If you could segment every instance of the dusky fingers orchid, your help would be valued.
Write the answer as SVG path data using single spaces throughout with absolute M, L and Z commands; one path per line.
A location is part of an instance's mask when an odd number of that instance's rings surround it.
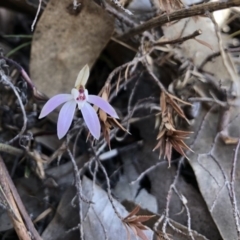
M 71 94 L 59 94 L 49 99 L 44 106 L 40 114 L 39 118 L 43 118 L 50 113 L 59 106 L 64 103 L 61 109 L 58 117 L 57 128 L 57 133 L 59 140 L 65 136 L 69 129 L 73 120 L 76 107 L 77 105 L 81 112 L 84 120 L 90 132 L 94 138 L 99 139 L 101 129 L 99 119 L 97 114 L 94 108 L 89 104 L 93 104 L 95 105 L 114 118 L 118 118 L 117 114 L 113 107 L 104 99 L 98 96 L 88 94 L 88 91 L 85 86 L 89 77 L 89 69 L 88 65 L 85 65 L 78 75 L 77 79 L 75 83 L 75 88 L 71 89 Z

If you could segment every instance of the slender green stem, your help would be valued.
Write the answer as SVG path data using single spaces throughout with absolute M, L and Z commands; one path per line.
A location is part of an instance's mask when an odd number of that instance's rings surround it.
M 3 35 L 3 37 L 8 38 L 27 38 L 32 39 L 33 35 Z
M 24 43 L 13 49 L 6 54 L 6 57 L 9 57 L 21 49 L 31 44 L 31 42 L 27 42 L 25 43 Z

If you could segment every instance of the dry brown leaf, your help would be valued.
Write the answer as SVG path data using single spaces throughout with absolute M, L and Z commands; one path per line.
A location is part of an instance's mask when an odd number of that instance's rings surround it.
M 212 46 L 213 45 L 211 45 L 205 41 L 204 41 L 200 39 L 194 38 L 194 40 L 203 45 L 207 47 L 211 50 L 213 51 L 214 50 Z
M 144 234 L 143 230 L 147 230 L 149 228 L 144 225 L 141 223 L 147 221 L 155 216 L 156 215 L 148 215 L 150 216 L 144 215 L 136 216 L 136 215 L 139 211 L 140 210 L 140 206 L 136 206 L 123 220 L 124 224 L 128 227 L 132 229 L 132 230 L 135 234 L 137 236 L 143 240 L 148 240 L 147 236 Z M 129 236 L 129 233 L 128 228 L 127 228 L 128 234 Z
M 173 120 L 176 115 L 184 119 L 188 122 L 188 120 L 185 116 L 183 111 L 180 107 L 177 102 L 186 103 L 176 97 L 162 91 L 160 98 L 161 115 L 158 117 L 161 117 L 161 123 L 157 137 L 158 142 L 156 146 L 154 147 L 153 151 L 159 148 L 159 158 L 164 154 L 164 158 L 167 158 L 170 168 L 171 162 L 172 151 L 173 147 L 178 153 L 187 158 L 186 154 L 185 154 L 184 150 L 188 150 L 192 151 L 183 141 L 188 138 L 189 134 L 193 132 L 178 130 L 176 129 L 174 124 L 174 120 Z
M 46 94 L 50 97 L 58 93 L 70 93 L 78 73 L 81 68 L 86 64 L 92 66 L 111 37 L 113 30 L 114 20 L 104 10 L 92 1 L 86 0 L 82 0 L 80 5 L 75 12 L 73 9 L 72 1 L 68 0 L 50 0 L 37 25 L 34 33 L 31 52 L 31 62 L 30 67 L 31 77 L 34 81 L 38 89 Z
M 103 110 L 99 109 L 99 117 L 101 125 L 102 131 L 103 131 L 103 135 L 108 144 L 108 145 L 111 150 L 110 139 L 110 129 L 114 127 L 120 128 L 121 130 L 126 132 L 130 134 L 116 119 L 107 115 Z M 111 87 L 109 83 L 103 90 L 102 93 L 102 98 L 107 101 L 108 101 L 108 95 L 109 97 Z M 96 111 L 98 111 L 98 108 L 95 106 Z
M 134 233 L 132 231 L 127 234 L 126 230 L 126 226 L 117 215 L 116 210 L 120 216 L 126 216 L 128 213 L 124 207 L 117 200 L 113 199 L 111 203 L 106 192 L 99 186 L 95 185 L 93 195 L 93 182 L 84 176 L 82 182 L 82 193 L 86 198 L 91 200 L 95 204 L 83 202 L 82 205 L 82 213 L 84 217 L 84 221 L 82 222 L 84 231 L 84 240 L 103 239 L 126 240 L 129 235 L 130 240 L 135 239 Z M 74 239 L 80 239 L 79 231 L 70 231 L 66 233 L 66 231 L 73 228 L 78 225 L 79 222 L 78 211 L 73 207 L 71 202 L 76 194 L 74 187 L 70 186 L 65 192 L 59 204 L 54 217 L 48 225 L 42 234 L 42 239 L 55 239 L 59 240 Z M 143 232 L 148 238 L 148 240 L 153 239 L 153 231 L 149 229 Z M 112 204 L 116 207 L 114 211 Z
M 177 102 L 180 102 L 184 104 L 188 105 L 190 104 L 172 95 L 168 94 L 167 97 L 167 101 L 178 114 L 181 117 L 187 121 L 185 122 L 188 122 L 189 124 L 189 122 L 180 106 L 179 106 Z
M 192 159 L 189 162 L 195 174 L 201 194 L 205 201 L 211 215 L 221 235 L 221 239 L 238 239 L 238 226 L 237 228 L 238 217 L 236 218 L 234 211 L 240 207 L 239 203 L 240 195 L 239 187 L 240 182 L 239 175 L 240 170 L 239 159 L 240 155 L 236 150 L 236 146 L 224 143 L 223 140 L 227 141 L 227 138 L 223 139 L 221 134 L 218 129 L 219 121 L 222 121 L 222 112 L 212 108 L 210 109 L 205 109 L 202 105 L 198 117 L 193 125 L 191 126 L 193 130 L 197 129 L 188 141 L 191 145 L 194 151 L 193 155 L 189 152 L 188 156 Z M 240 133 L 239 122 L 240 124 L 240 114 L 239 107 L 232 107 L 229 111 L 229 121 L 225 123 L 225 138 L 228 132 L 228 139 L 239 139 Z M 233 172 L 235 156 L 238 161 L 235 166 L 235 170 Z M 233 198 L 233 190 L 236 199 Z

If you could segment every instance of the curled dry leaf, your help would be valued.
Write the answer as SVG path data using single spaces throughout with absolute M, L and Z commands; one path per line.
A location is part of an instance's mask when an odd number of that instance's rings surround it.
M 109 136 L 111 128 L 116 127 L 121 129 L 121 130 L 129 133 L 117 120 L 117 119 L 106 114 L 106 112 L 105 112 L 100 109 L 99 110 L 99 117 L 103 133 L 104 137 L 108 144 L 109 148 L 111 148 L 110 143 L 110 138 Z M 109 97 L 111 87 L 109 83 L 104 89 L 101 96 L 104 100 L 108 101 L 108 95 Z
M 188 138 L 189 134 L 193 132 L 179 130 L 175 129 L 175 124 L 174 122 L 175 116 L 179 116 L 184 119 L 188 122 L 188 121 L 183 111 L 178 104 L 177 101 L 186 104 L 190 104 L 183 101 L 169 94 L 162 92 L 160 97 L 161 117 L 161 123 L 159 129 L 159 133 L 157 137 L 158 142 L 153 151 L 159 148 L 160 150 L 159 157 L 164 156 L 164 158 L 167 158 L 170 168 L 171 162 L 172 150 L 173 148 L 179 153 L 183 156 L 187 158 L 187 157 L 184 151 L 185 149 L 192 151 L 185 143 L 184 140 Z
M 135 215 L 139 212 L 140 208 L 138 205 L 137 207 L 132 210 L 132 212 L 131 212 L 123 219 L 123 223 L 128 227 L 132 229 L 136 236 L 137 236 L 143 240 L 148 240 L 147 236 L 144 234 L 143 230 L 148 230 L 148 227 L 142 224 L 142 222 L 146 222 L 147 221 L 156 215 L 143 215 L 137 216 Z M 128 234 L 129 236 L 129 231 Z M 128 229 L 127 230 L 128 232 Z

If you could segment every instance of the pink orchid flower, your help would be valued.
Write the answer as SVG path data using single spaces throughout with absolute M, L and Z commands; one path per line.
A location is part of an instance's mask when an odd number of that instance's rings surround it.
M 75 88 L 71 89 L 71 94 L 59 94 L 49 99 L 42 109 L 39 118 L 43 118 L 55 109 L 60 105 L 64 103 L 60 111 L 57 124 L 57 134 L 59 139 L 64 137 L 68 131 L 71 125 L 74 116 L 75 110 L 77 105 L 91 134 L 92 134 L 94 138 L 99 139 L 100 135 L 100 122 L 98 117 L 96 111 L 89 103 L 93 104 L 100 108 L 108 114 L 114 118 L 118 118 L 117 114 L 113 107 L 106 101 L 102 98 L 98 96 L 88 94 L 88 90 L 84 88 L 89 76 L 89 68 L 86 64 L 83 69 L 79 73 L 75 84 Z

